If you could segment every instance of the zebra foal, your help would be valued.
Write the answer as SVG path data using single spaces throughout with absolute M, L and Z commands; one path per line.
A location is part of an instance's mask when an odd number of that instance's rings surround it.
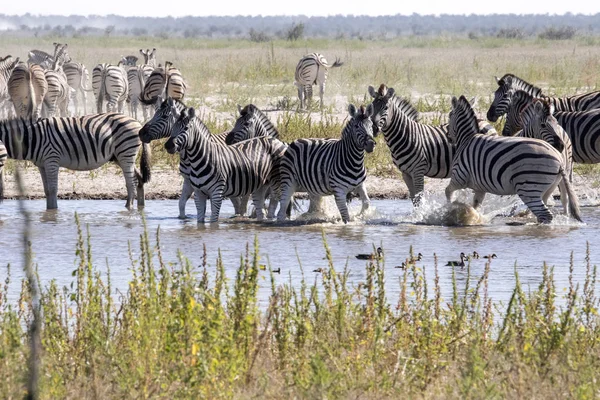
M 573 191 L 566 173 L 566 164 L 562 154 L 548 143 L 537 139 L 479 135 L 476 115 L 467 99 L 462 95 L 458 100 L 453 96 L 449 120 L 449 140 L 456 145 L 456 152 L 453 159 L 451 179 L 445 191 L 447 201 L 451 202 L 453 192 L 459 189 L 470 188 L 474 190 L 473 207 L 477 209 L 481 204 L 486 194 L 507 195 L 517 194 L 537 218 L 539 223 L 550 223 L 553 217 L 546 205 L 548 199 L 559 183 L 564 184 L 565 194 L 568 198 L 569 212 L 576 220 L 581 221 L 578 200 Z
M 318 53 L 312 53 L 306 55 L 299 60 L 295 72 L 295 80 L 294 84 L 297 86 L 300 103 L 300 109 L 304 109 L 308 100 L 309 103 L 312 99 L 312 85 L 319 85 L 320 108 L 323 109 L 323 100 L 324 90 L 328 74 L 330 68 L 342 67 L 343 62 L 336 58 L 334 64 L 329 64 L 323 55 Z
M 373 136 L 373 125 L 370 118 L 373 112 L 373 105 L 357 108 L 350 103 L 348 111 L 351 118 L 344 127 L 341 139 L 299 139 L 289 144 L 282 161 L 280 169 L 281 179 L 281 197 L 278 215 L 278 221 L 283 222 L 286 217 L 286 212 L 293 194 L 297 191 L 304 191 L 313 196 L 334 195 L 337 207 L 345 224 L 349 221 L 350 217 L 346 202 L 347 194 L 356 189 L 362 201 L 362 213 L 368 209 L 370 202 L 364 183 L 367 173 L 364 163 L 365 151 L 371 153 L 376 145 Z
M 278 186 L 279 163 L 285 151 L 285 145 L 277 139 L 264 137 L 251 139 L 229 146 L 216 144 L 211 138 L 211 134 L 208 129 L 196 115 L 194 108 L 183 110 L 173 128 L 171 136 L 164 146 L 171 155 L 185 149 L 185 156 L 190 166 L 190 182 L 194 190 L 198 223 L 204 223 L 207 199 L 211 200 L 211 223 L 217 223 L 223 197 L 238 197 L 251 194 L 259 222 L 264 218 L 263 210 L 266 190 L 271 185 Z
M 31 161 L 40 170 L 48 209 L 57 209 L 58 174 L 60 167 L 82 171 L 93 170 L 110 161 L 115 161 L 122 169 L 128 193 L 126 207 L 131 208 L 136 194 L 135 189 L 137 183 L 137 203 L 139 208 L 144 205 L 144 197 L 143 184 L 150 180 L 150 154 L 148 145 L 142 145 L 141 174 L 135 167 L 136 158 L 141 144 L 138 134 L 141 126 L 139 122 L 118 113 L 109 113 L 77 117 L 38 119 L 39 120 L 17 118 L 0 122 L 0 139 L 5 145 L 8 156 L 14 159 Z

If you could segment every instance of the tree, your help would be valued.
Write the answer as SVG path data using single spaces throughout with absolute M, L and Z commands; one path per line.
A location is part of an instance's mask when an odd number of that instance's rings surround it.
M 295 41 L 299 39 L 303 36 L 304 30 L 304 26 L 303 22 L 298 24 L 293 24 L 292 26 L 287 32 L 286 36 L 288 41 Z

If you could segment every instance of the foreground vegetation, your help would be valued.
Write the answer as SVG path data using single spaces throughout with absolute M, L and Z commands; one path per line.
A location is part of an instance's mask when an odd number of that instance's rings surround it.
M 452 298 L 442 299 L 437 264 L 406 269 L 400 278 L 398 302 L 391 303 L 384 288 L 386 272 L 383 261 L 368 262 L 364 281 L 354 288 L 347 282 L 349 271 L 335 269 L 325 239 L 324 245 L 329 264 L 312 283 L 307 280 L 277 286 L 271 274 L 271 294 L 265 301 L 257 296 L 261 274 L 258 244 L 246 249 L 233 280 L 227 279 L 221 258 L 213 265 L 206 259 L 197 269 L 181 254 L 177 265 L 163 262 L 158 231 L 154 241 L 145 233 L 139 240 L 139 257 L 130 256 L 132 277 L 126 293 L 115 295 L 109 272 L 104 276 L 95 268 L 90 241 L 80 230 L 72 286 L 59 289 L 54 281 L 39 290 L 42 321 L 40 398 L 308 398 L 442 398 L 592 398 L 600 395 L 597 372 L 600 367 L 600 320 L 595 290 L 597 267 L 590 265 L 588 252 L 584 287 L 572 284 L 564 293 L 557 293 L 552 268 L 544 264 L 539 287 L 526 293 L 517 278 L 509 303 L 499 304 L 488 297 L 488 263 L 483 274 L 459 287 L 454 279 Z M 23 282 L 19 301 L 7 302 L 9 276 L 0 295 L 0 398 L 15 398 L 23 396 L 27 374 L 28 335 L 23 328 L 32 321 L 32 304 L 27 282 Z M 435 275 L 433 287 L 427 285 L 426 273 Z

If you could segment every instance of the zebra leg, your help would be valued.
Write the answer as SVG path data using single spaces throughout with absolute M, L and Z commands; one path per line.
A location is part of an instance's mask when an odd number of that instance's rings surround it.
M 47 201 L 47 209 L 57 209 L 58 178 L 59 166 L 58 162 L 45 162 L 44 168 L 46 179 L 46 183 L 48 190 L 46 201 Z
M 240 212 L 240 204 L 241 198 L 239 197 L 230 197 L 229 199 L 231 202 L 233 206 L 234 210 L 234 215 L 236 216 L 241 215 Z
M 474 193 L 473 202 L 473 208 L 477 210 L 482 203 L 485 197 L 486 193 L 486 192 L 479 191 L 475 191 Z
M 264 186 L 256 190 L 252 195 L 253 203 L 255 208 L 256 214 L 256 218 L 259 222 L 264 220 L 264 211 L 265 195 L 266 189 Z
M 560 184 L 559 182 L 560 200 L 562 205 L 565 213 L 565 215 L 570 215 L 569 209 L 568 194 L 565 181 L 561 180 Z M 547 204 L 547 200 L 542 199 L 546 205 Z
M 281 183 L 281 195 L 278 214 L 277 215 L 277 222 L 281 222 L 285 221 L 286 217 L 286 211 L 288 207 L 292 197 L 296 189 L 289 183 Z
M 267 217 L 268 218 L 270 219 L 275 218 L 278 204 L 279 204 L 279 199 L 277 198 L 277 194 L 275 190 L 271 187 L 268 191 L 269 203 Z M 286 216 L 287 214 L 287 209 L 286 211 Z
M 321 111 L 323 108 L 323 101 L 325 84 L 325 80 L 324 80 L 320 83 L 319 88 L 320 105 Z
M 222 203 L 223 198 L 222 194 L 223 193 L 219 191 L 219 192 L 212 195 L 210 199 L 211 203 L 211 212 L 210 223 L 217 223 L 219 218 L 220 210 Z
M 334 193 L 336 204 L 341 215 L 342 219 L 343 222 L 346 223 L 350 221 L 350 217 L 346 201 L 346 197 L 347 193 L 344 191 L 338 189 Z
M 322 205 L 322 196 L 312 195 L 309 194 L 309 204 L 308 213 L 323 213 L 324 211 Z
M 362 202 L 362 207 L 359 215 L 363 215 L 366 210 L 370 207 L 370 200 L 368 196 L 364 182 L 363 181 L 355 190 L 355 191 L 359 196 Z
M 136 188 L 137 184 L 135 174 L 135 168 L 134 161 L 129 162 L 125 160 L 118 160 L 118 163 L 122 169 L 125 180 L 127 191 L 127 195 L 126 208 L 131 211 L 136 193 Z
M 247 213 L 248 204 L 250 197 L 250 195 L 244 195 L 239 197 L 239 199 L 238 212 L 240 216 L 245 216 Z
M 301 110 L 304 109 L 304 103 L 305 99 L 304 98 L 304 88 L 302 85 L 298 84 L 298 97 L 300 102 L 300 106 L 299 107 Z
M 179 219 L 186 219 L 185 207 L 188 200 L 191 196 L 194 190 L 188 177 L 184 177 L 181 195 L 179 199 Z
M 42 180 L 44 192 L 46 198 L 47 200 L 49 196 L 48 187 L 48 183 L 46 175 L 46 172 L 44 167 L 38 167 Z
M 82 93 L 83 103 L 84 115 L 87 115 L 87 95 L 84 89 L 83 88 L 81 89 Z
M 207 195 L 203 194 L 199 189 L 194 188 L 195 199 L 194 197 L 194 199 L 197 211 L 197 220 L 198 224 L 203 223 L 205 219 L 206 209 Z
M 520 198 L 527 206 L 533 214 L 537 217 L 538 223 L 546 224 L 551 222 L 553 218 L 552 214 L 544 203 L 540 197 L 530 197 L 521 193 L 522 194 L 518 194 Z
M 414 206 L 415 200 L 415 194 L 416 196 L 415 188 L 413 180 L 412 175 L 406 172 L 401 172 L 404 181 L 407 186 L 409 193 L 409 197 L 413 203 Z
M 452 196 L 454 192 L 455 191 L 462 188 L 462 186 L 452 179 L 451 180 L 448 186 L 446 187 L 445 192 L 446 198 L 448 203 L 452 203 Z

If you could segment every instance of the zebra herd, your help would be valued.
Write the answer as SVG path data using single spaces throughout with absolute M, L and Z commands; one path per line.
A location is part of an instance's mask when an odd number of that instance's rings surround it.
M 169 62 L 156 65 L 156 49 L 139 50 L 145 61 L 137 66 L 138 56 L 124 56 L 116 65 L 100 63 L 92 71 L 92 89 L 96 98 L 96 114 L 79 117 L 67 117 L 67 104 L 81 93 L 85 104 L 88 77 L 87 68 L 69 58 L 66 44 L 55 43 L 54 56 L 32 49 L 27 64 L 12 60 L 10 56 L 0 59 L 0 102 L 10 99 L 19 118 L 8 118 L 0 122 L 0 179 L 6 157 L 32 161 L 40 170 L 49 209 L 57 208 L 57 183 L 59 167 L 80 170 L 94 169 L 109 161 L 116 161 L 123 170 L 128 194 L 126 206 L 130 209 L 137 194 L 138 207 L 144 205 L 144 185 L 150 178 L 149 142 L 166 137 L 165 150 L 180 157 L 180 171 L 184 181 L 179 203 L 179 218 L 186 218 L 185 204 L 193 193 L 199 224 L 204 222 L 207 201 L 211 204 L 210 222 L 217 222 L 223 199 L 231 199 L 236 214 L 245 215 L 250 197 L 255 207 L 257 220 L 272 218 L 283 221 L 290 216 L 290 204 L 295 191 L 307 192 L 311 201 L 310 210 L 319 210 L 322 196 L 333 195 L 343 222 L 351 220 L 345 199 L 353 191 L 362 201 L 361 214 L 368 210 L 370 202 L 365 185 L 365 153 L 372 152 L 376 144 L 375 138 L 381 131 L 394 163 L 401 172 L 415 207 L 421 206 L 425 178 L 451 178 L 445 192 L 448 202 L 456 190 L 470 187 L 474 192 L 473 207 L 480 207 L 486 194 L 517 195 L 541 223 L 549 223 L 554 218 L 547 205 L 550 196 L 558 186 L 565 212 L 581 222 L 581 217 L 577 198 L 572 187 L 573 163 L 600 163 L 600 92 L 564 98 L 546 97 L 540 89 L 511 74 L 501 77 L 486 118 L 493 122 L 506 113 L 506 123 L 501 137 L 487 121 L 477 118 L 472 105 L 464 96 L 452 98 L 448 124 L 434 126 L 421 122 L 416 109 L 384 84 L 367 88 L 373 102 L 366 106 L 348 105 L 349 117 L 338 139 L 299 139 L 287 144 L 282 141 L 276 127 L 263 112 L 251 104 L 239 109 L 239 115 L 231 131 L 212 135 L 195 110 L 183 103 L 187 87 L 180 71 Z M 321 108 L 328 69 L 341 66 L 340 59 L 330 65 L 322 55 L 314 53 L 302 57 L 297 66 L 295 76 L 301 108 L 312 98 L 312 86 L 318 83 Z M 141 147 L 140 172 L 134 164 Z M 125 102 L 129 104 L 130 117 L 123 115 Z M 145 125 L 137 121 L 140 105 Z M 264 211 L 267 198 L 269 203 L 266 215 Z

